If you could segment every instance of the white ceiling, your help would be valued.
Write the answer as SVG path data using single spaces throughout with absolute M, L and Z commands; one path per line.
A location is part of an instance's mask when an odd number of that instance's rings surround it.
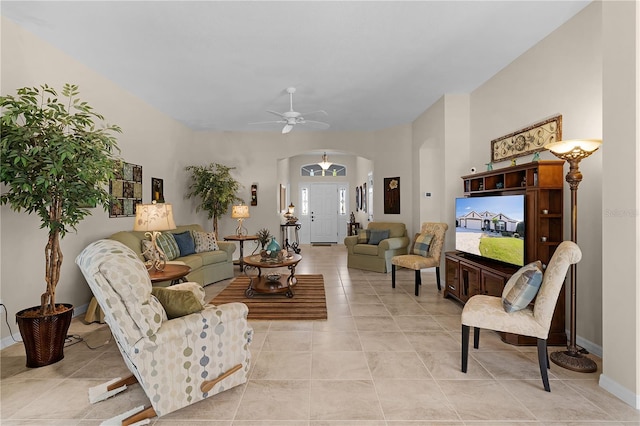
M 275 119 L 266 110 L 286 111 L 290 108 L 286 87 L 295 86 L 294 109 L 301 112 L 323 109 L 328 117 L 308 117 L 330 122 L 330 130 L 347 131 L 374 130 L 411 122 L 445 93 L 469 93 L 584 8 L 590 1 L 395 1 L 385 2 L 345 1 L 338 2 L 154 1 L 11 2 L 3 0 L 0 5 L 2 15 L 14 21 L 160 110 L 194 129 L 223 131 L 280 130 L 281 125 L 255 126 L 247 123 Z

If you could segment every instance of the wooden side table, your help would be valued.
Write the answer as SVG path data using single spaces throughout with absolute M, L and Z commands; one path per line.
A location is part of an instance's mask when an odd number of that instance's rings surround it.
M 360 223 L 358 222 L 347 222 L 347 234 L 348 236 L 357 235 L 357 230 L 360 229 Z
M 281 234 L 282 248 L 287 249 L 292 249 L 297 255 L 302 251 L 299 247 L 299 239 L 298 232 L 301 228 L 301 223 L 296 222 L 294 223 L 286 223 L 280 225 L 281 230 Z M 289 231 L 292 227 L 294 229 L 294 233 L 295 239 L 290 242 L 289 237 Z
M 224 239 L 226 241 L 235 241 L 239 242 L 239 250 L 240 248 L 239 257 L 239 261 L 238 261 L 240 268 L 240 272 L 244 272 L 244 264 L 243 245 L 245 241 L 257 241 L 260 239 L 255 235 L 244 235 L 246 236 L 238 235 L 231 235 L 229 236 L 225 236 Z
M 158 271 L 154 269 L 149 270 L 149 274 L 152 284 L 165 281 L 171 281 L 171 285 L 177 284 L 181 282 L 187 282 L 186 276 L 191 272 L 191 268 L 187 265 L 175 264 L 166 264 L 162 271 Z

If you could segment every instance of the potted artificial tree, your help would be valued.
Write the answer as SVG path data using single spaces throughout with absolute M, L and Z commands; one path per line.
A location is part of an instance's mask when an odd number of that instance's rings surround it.
M 1 120 L 0 178 L 7 191 L 0 195 L 0 204 L 9 204 L 13 210 L 37 214 L 41 220 L 41 228 L 48 229 L 48 239 L 45 248 L 45 291 L 41 296 L 40 305 L 19 311 L 16 317 L 25 346 L 28 367 L 38 367 L 55 363 L 63 358 L 64 343 L 73 312 L 73 305 L 56 302 L 56 287 L 59 281 L 63 256 L 59 241 L 83 219 L 91 214 L 90 207 L 101 205 L 106 210 L 112 198 L 107 189 L 119 162 L 114 153 L 119 150 L 113 132 L 122 132 L 117 125 L 104 125 L 96 129 L 96 123 L 105 120 L 88 105 L 77 98 L 78 86 L 65 84 L 60 99 L 55 89 L 48 86 L 19 88 L 15 95 L 0 96 Z
M 208 213 L 208 219 L 213 219 L 213 229 L 217 239 L 218 237 L 218 218 L 227 213 L 229 207 L 237 201 L 245 202 L 236 195 L 242 185 L 232 177 L 230 171 L 236 167 L 229 167 L 216 163 L 212 163 L 207 166 L 189 166 L 184 169 L 190 173 L 191 182 L 188 187 L 189 191 L 185 197 L 189 198 L 194 197 L 200 197 L 201 203 L 196 206 L 196 212 L 203 210 Z

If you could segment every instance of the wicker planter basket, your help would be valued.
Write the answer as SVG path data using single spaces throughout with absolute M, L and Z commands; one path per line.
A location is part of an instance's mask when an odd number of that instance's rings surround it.
M 68 309 L 63 312 L 47 316 L 35 316 L 25 315 L 25 312 L 39 310 L 40 306 L 25 309 L 16 313 L 16 318 L 26 351 L 26 366 L 32 368 L 46 366 L 57 362 L 64 358 L 63 350 L 67 334 L 73 314 L 73 305 L 69 304 L 56 304 L 57 307 L 63 306 Z

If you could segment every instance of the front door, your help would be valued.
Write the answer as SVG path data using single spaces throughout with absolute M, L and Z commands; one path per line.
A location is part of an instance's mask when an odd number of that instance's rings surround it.
M 310 243 L 337 243 L 338 191 L 336 184 L 327 184 L 314 183 L 309 186 Z

